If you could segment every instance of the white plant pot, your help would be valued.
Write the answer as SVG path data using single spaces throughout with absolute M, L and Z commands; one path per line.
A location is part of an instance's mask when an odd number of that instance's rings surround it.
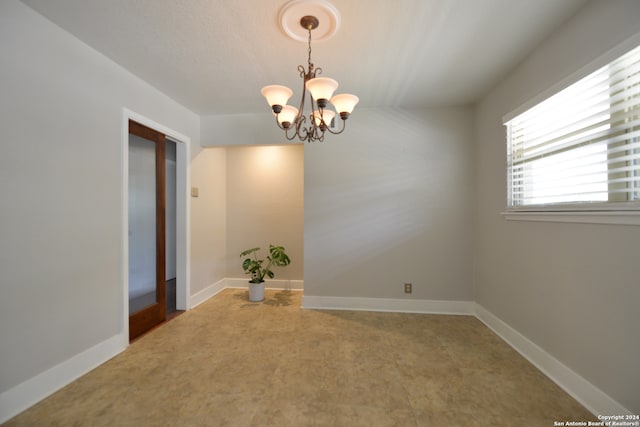
M 249 282 L 249 300 L 253 302 L 257 302 L 265 300 L 264 299 L 264 282 L 258 283 L 253 283 Z

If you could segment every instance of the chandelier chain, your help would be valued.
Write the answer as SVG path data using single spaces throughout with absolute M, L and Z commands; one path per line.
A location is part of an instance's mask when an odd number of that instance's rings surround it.
M 312 33 L 312 29 L 310 25 L 308 28 L 308 61 L 309 69 L 313 68 L 312 67 L 311 58 L 311 47 Z

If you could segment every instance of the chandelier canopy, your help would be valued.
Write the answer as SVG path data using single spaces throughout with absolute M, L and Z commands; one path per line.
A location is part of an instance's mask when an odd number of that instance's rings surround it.
M 308 68 L 298 65 L 298 70 L 303 81 L 302 95 L 299 108 L 287 104 L 289 98 L 293 95 L 293 91 L 287 87 L 279 85 L 270 85 L 262 88 L 261 93 L 266 99 L 276 117 L 276 122 L 279 128 L 285 131 L 285 135 L 288 140 L 298 139 L 303 142 L 324 141 L 325 131 L 335 135 L 344 132 L 346 121 L 360 99 L 356 96 L 351 94 L 341 94 L 333 95 L 338 86 L 338 81 L 328 77 L 317 77 L 322 73 L 322 69 L 313 65 L 311 58 L 311 49 L 312 31 L 318 27 L 320 21 L 315 16 L 305 15 L 300 20 L 300 25 L 308 31 Z M 308 91 L 310 114 L 305 115 L 304 110 Z M 340 130 L 334 129 L 334 125 L 337 120 L 336 113 L 342 123 Z M 335 111 L 330 108 L 332 105 Z

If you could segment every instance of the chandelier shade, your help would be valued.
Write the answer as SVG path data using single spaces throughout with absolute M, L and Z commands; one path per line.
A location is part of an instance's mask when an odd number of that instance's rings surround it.
M 267 100 L 270 105 L 278 105 L 282 106 L 286 105 L 289 99 L 293 94 L 292 90 L 284 86 L 278 85 L 270 85 L 262 88 L 261 93 Z
M 359 101 L 359 99 L 357 96 L 350 94 L 339 94 L 332 97 L 330 101 L 336 110 L 341 116 L 346 113 L 347 115 L 351 114 L 353 110 Z
M 333 95 L 338 86 L 338 82 L 332 78 L 324 77 L 317 77 L 307 81 L 305 86 L 311 95 L 313 99 L 318 100 L 316 101 L 324 100 L 326 107 L 326 103 Z
M 325 110 L 321 113 L 317 111 L 313 113 L 314 125 L 318 127 L 327 126 L 332 126 L 332 122 L 336 114 L 331 110 Z
M 315 68 L 311 60 L 311 41 L 312 31 L 318 27 L 319 21 L 315 16 L 305 15 L 300 20 L 300 26 L 308 31 L 308 67 L 298 66 L 298 71 L 303 81 L 301 99 L 299 109 L 286 104 L 293 94 L 292 89 L 279 85 L 270 85 L 262 88 L 261 93 L 266 99 L 276 117 L 276 123 L 280 129 L 285 130 L 285 137 L 289 140 L 297 139 L 305 142 L 323 141 L 326 132 L 337 134 L 344 132 L 346 121 L 359 101 L 357 96 L 350 94 L 343 94 L 333 95 L 338 87 L 338 82 L 332 78 L 316 76 L 322 73 L 322 68 Z M 334 129 L 336 114 L 340 117 L 342 124 L 339 130 Z M 309 112 L 307 116 L 304 111 L 307 98 Z
M 295 123 L 294 122 L 298 113 L 298 109 L 294 107 L 289 105 L 285 105 L 277 116 L 277 120 L 282 126 L 286 128 L 290 127 L 291 123 Z

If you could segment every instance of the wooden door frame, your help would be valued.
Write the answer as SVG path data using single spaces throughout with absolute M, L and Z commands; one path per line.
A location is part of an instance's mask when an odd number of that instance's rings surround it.
M 129 337 L 130 341 L 140 336 L 159 324 L 166 321 L 166 175 L 165 170 L 166 156 L 165 152 L 167 139 L 164 134 L 133 120 L 129 120 L 129 139 L 131 145 L 131 136 L 135 136 L 152 144 L 154 149 L 155 164 L 154 168 L 155 182 L 155 207 L 154 211 L 155 221 L 155 286 L 155 294 L 154 303 L 129 314 Z M 131 150 L 128 158 L 131 158 Z
M 122 116 L 121 145 L 122 209 L 121 215 L 122 227 L 122 243 L 121 276 L 122 282 L 121 315 L 121 340 L 126 347 L 129 342 L 129 285 L 128 281 L 129 273 L 129 228 L 128 219 L 129 179 L 128 175 L 129 163 L 129 119 L 160 132 L 176 143 L 176 278 L 176 309 L 181 310 L 187 310 L 191 308 L 189 299 L 190 291 L 190 268 L 189 264 L 190 254 L 190 226 L 189 222 L 190 212 L 190 179 L 189 175 L 190 143 L 190 138 L 137 113 L 123 107 Z

